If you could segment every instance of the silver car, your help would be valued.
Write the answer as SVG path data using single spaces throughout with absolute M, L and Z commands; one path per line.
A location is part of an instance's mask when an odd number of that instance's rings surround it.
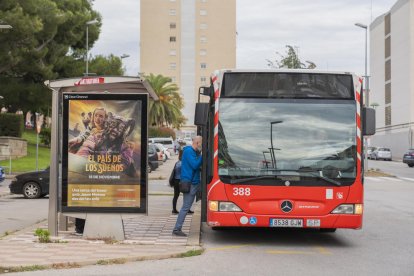
M 388 148 L 380 147 L 373 151 L 372 155 L 372 159 L 379 160 L 386 160 L 391 161 L 392 159 L 392 154 L 390 149 Z

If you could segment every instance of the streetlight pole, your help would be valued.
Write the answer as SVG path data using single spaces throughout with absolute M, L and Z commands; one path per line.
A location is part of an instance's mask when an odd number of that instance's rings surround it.
M 355 26 L 365 29 L 365 76 L 365 106 L 369 108 L 369 79 L 367 71 L 367 52 L 368 26 L 364 24 L 360 23 L 355 23 Z M 367 140 L 364 136 L 364 163 L 365 171 L 368 171 L 368 164 L 367 147 L 368 145 Z
M 270 151 L 272 162 L 272 166 L 275 170 L 276 166 L 276 159 L 274 151 L 275 149 L 273 145 L 273 126 L 274 124 L 278 124 L 284 122 L 281 120 L 276 121 L 270 122 L 271 127 L 270 131 L 270 135 L 271 145 Z M 275 150 L 280 150 L 278 149 L 277 149 Z
M 95 24 L 99 22 L 95 19 L 87 22 L 86 23 L 86 73 L 85 73 L 87 77 L 89 73 L 88 70 L 88 62 L 89 56 L 88 58 L 89 52 L 89 46 L 88 39 L 89 25 Z

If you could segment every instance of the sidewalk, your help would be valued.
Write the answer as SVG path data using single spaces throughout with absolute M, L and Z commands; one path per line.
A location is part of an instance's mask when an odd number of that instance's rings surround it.
M 189 235 L 186 237 L 173 236 L 172 232 L 177 216 L 171 214 L 172 195 L 155 194 L 149 196 L 149 216 L 141 215 L 123 220 L 126 241 L 119 242 L 108 239 L 100 240 L 87 240 L 74 235 L 73 224 L 68 231 L 59 232 L 59 237 L 51 237 L 53 243 L 39 243 L 33 234 L 36 228 L 47 228 L 47 222 L 41 223 L 7 236 L 0 239 L 0 274 L 8 269 L 14 270 L 20 267 L 40 266 L 39 269 L 54 268 L 66 268 L 86 265 L 124 263 L 124 262 L 155 259 L 160 259 L 198 254 L 201 252 L 200 241 L 200 202 L 195 204 L 194 214 L 187 216 L 182 230 Z M 168 161 L 159 168 L 159 175 L 168 179 L 169 173 L 175 163 L 176 158 Z M 177 206 L 181 206 L 182 195 Z

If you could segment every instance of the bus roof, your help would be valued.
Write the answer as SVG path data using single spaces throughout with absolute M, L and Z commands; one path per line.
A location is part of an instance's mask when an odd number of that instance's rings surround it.
M 353 75 L 357 75 L 352 72 L 342 71 L 331 71 L 315 69 L 294 69 L 280 68 L 278 69 L 220 69 L 215 71 L 214 74 L 217 75 L 222 75 L 222 74 L 231 72 L 234 73 L 240 72 L 241 73 L 300 73 L 321 74 L 334 74 Z

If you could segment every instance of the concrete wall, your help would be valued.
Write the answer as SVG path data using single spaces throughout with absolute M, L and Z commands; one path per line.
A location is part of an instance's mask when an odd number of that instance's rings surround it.
M 22 157 L 27 156 L 27 141 L 24 139 L 13 137 L 0 136 L 0 160 L 4 160 L 9 158 L 10 154 L 13 158 L 18 157 Z

